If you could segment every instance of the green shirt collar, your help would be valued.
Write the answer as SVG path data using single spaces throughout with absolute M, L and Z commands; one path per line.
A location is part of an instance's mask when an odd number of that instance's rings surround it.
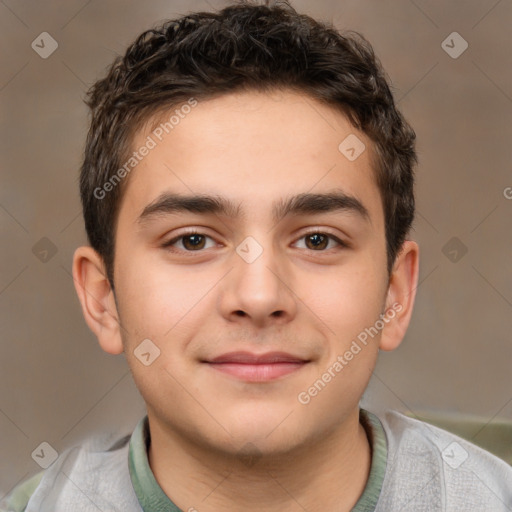
M 132 484 L 140 504 L 144 512 L 182 512 L 168 497 L 163 491 L 156 480 L 149 465 L 148 456 L 148 449 L 150 444 L 149 423 L 146 415 L 138 423 L 131 436 L 129 448 L 129 468 Z M 385 433 L 381 423 L 377 416 L 366 410 L 360 408 L 360 421 L 367 433 L 372 451 L 372 458 L 369 478 L 363 493 L 351 512 L 374 512 L 381 490 L 386 468 L 387 454 L 387 446 Z
M 374 414 L 361 408 L 360 411 L 360 421 L 366 431 L 371 448 L 372 455 L 370 471 L 369 477 L 363 493 L 351 512 L 374 512 L 380 495 L 386 470 L 387 460 L 387 444 L 386 435 L 382 425 L 378 417 Z
M 140 505 L 144 512 L 182 512 L 167 496 L 163 491 L 156 480 L 150 467 L 148 459 L 148 451 L 150 443 L 150 439 L 148 418 L 147 415 L 140 420 L 132 434 L 130 441 L 129 452 L 129 470 L 132 483 Z

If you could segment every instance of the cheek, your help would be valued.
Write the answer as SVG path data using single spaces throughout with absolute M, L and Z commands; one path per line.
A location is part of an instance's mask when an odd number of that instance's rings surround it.
M 381 268 L 374 265 L 361 265 L 342 266 L 323 279 L 323 285 L 319 287 L 305 287 L 305 291 L 309 297 L 308 302 L 316 307 L 312 308 L 334 333 L 330 333 L 342 342 L 358 334 L 361 330 L 374 324 L 382 310 L 385 298 L 386 286 L 386 281 Z
M 129 257 L 119 261 L 117 283 L 121 319 L 131 338 L 142 339 L 146 338 L 154 339 L 159 345 L 166 346 L 169 339 L 177 340 L 187 336 L 184 330 L 190 318 L 194 316 L 208 300 L 208 294 L 215 283 L 216 277 L 204 271 L 200 272 L 185 265 L 168 265 L 160 257 L 150 258 L 134 252 Z
M 122 334 L 126 357 L 137 385 L 146 402 L 154 408 L 171 408 L 180 398 L 181 388 L 178 382 L 184 382 L 190 367 L 183 355 L 187 344 L 194 334 L 194 329 L 204 317 L 205 296 L 211 287 L 210 279 L 180 267 L 171 270 L 171 266 L 141 258 L 134 252 L 129 257 L 119 261 L 119 269 L 116 286 L 118 293 L 119 315 L 123 327 Z M 157 357 L 147 366 L 136 356 L 149 351 L 151 360 L 157 352 Z M 150 339 L 153 344 L 141 351 L 142 341 Z
M 311 414 L 323 419 L 326 424 L 338 422 L 343 413 L 356 405 L 367 386 L 376 363 L 380 333 L 372 329 L 381 314 L 385 296 L 385 276 L 377 265 L 363 265 L 359 268 L 355 265 L 339 271 L 323 281 L 324 291 L 309 295 L 309 304 L 317 304 L 311 309 L 322 319 L 326 342 L 324 354 L 318 363 L 318 374 L 302 390 L 301 398 L 308 401 Z M 344 403 L 344 408 L 333 408 L 332 403 Z

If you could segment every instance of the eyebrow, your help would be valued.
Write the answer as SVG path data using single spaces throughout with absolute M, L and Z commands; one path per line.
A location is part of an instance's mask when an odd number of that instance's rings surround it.
M 137 219 L 137 223 L 143 224 L 155 218 L 174 213 L 186 212 L 198 214 L 210 214 L 223 215 L 233 218 L 247 218 L 240 206 L 221 196 L 214 196 L 201 194 L 197 195 L 185 195 L 170 193 L 163 193 L 151 203 L 147 205 Z M 317 214 L 328 212 L 345 212 L 355 214 L 371 224 L 369 212 L 359 199 L 342 191 L 333 191 L 326 193 L 303 193 L 285 199 L 281 199 L 273 203 L 272 208 L 273 221 L 278 222 L 288 215 Z

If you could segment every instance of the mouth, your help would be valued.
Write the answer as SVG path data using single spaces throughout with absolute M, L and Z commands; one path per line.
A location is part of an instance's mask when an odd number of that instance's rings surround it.
M 232 376 L 238 379 L 248 382 L 264 382 L 274 380 L 296 372 L 311 361 L 283 352 L 270 352 L 262 354 L 256 354 L 248 352 L 231 352 L 203 362 L 209 365 L 212 369 Z

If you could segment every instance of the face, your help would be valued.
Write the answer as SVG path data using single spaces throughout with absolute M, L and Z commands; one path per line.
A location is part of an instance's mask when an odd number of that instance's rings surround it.
M 353 343 L 365 330 L 374 326 L 389 305 L 383 208 L 370 162 L 371 141 L 341 114 L 307 96 L 292 92 L 259 93 L 245 92 L 200 102 L 160 140 L 149 129 L 138 134 L 133 148 L 143 147 L 149 134 L 156 144 L 130 174 L 120 207 L 116 237 L 115 276 L 117 313 L 122 327 L 119 340 L 154 425 L 205 445 L 233 453 L 250 441 L 262 452 L 286 451 L 338 429 L 356 409 L 373 370 L 382 329 L 355 350 Z M 355 135 L 366 147 L 358 157 L 349 159 L 338 147 L 348 135 Z M 191 196 L 201 196 L 201 200 L 182 201 Z

